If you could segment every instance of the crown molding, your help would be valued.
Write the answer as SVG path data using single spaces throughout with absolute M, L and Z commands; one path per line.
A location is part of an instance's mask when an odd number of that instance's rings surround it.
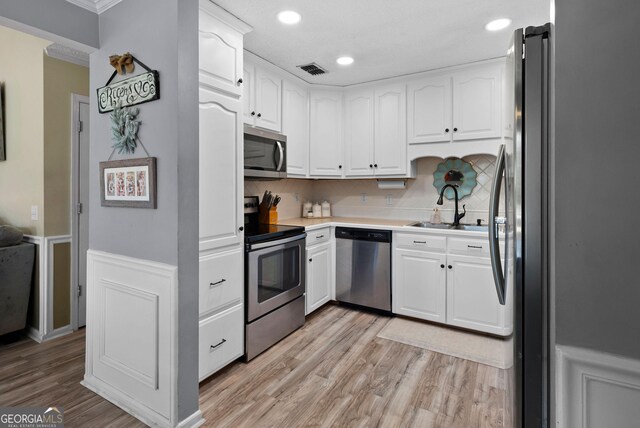
M 89 54 L 57 43 L 53 43 L 45 48 L 45 53 L 50 57 L 82 66 L 89 67 Z
M 100 14 L 105 11 L 122 1 L 123 0 L 66 0 L 75 5 L 95 13 Z

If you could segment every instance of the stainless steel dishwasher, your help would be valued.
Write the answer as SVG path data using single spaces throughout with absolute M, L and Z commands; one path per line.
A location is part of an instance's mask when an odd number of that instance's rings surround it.
M 336 227 L 336 301 L 353 304 L 385 311 L 391 311 L 391 231 Z

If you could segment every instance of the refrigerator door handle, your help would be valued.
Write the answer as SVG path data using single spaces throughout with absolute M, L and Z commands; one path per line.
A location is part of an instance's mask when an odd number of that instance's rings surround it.
M 498 225 L 507 223 L 505 217 L 498 217 L 500 195 L 502 183 L 502 179 L 505 169 L 505 145 L 501 144 L 499 150 L 493 184 L 489 209 L 489 245 L 492 270 L 498 298 L 500 304 L 505 306 L 506 298 L 505 279 L 502 267 L 499 243 L 499 232 Z

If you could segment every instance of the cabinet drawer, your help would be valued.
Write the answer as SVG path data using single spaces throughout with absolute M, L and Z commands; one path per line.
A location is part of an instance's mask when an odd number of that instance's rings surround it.
M 448 238 L 448 252 L 452 254 L 457 254 L 481 257 L 490 257 L 489 243 L 488 239 L 476 238 Z M 501 239 L 500 244 L 501 255 L 504 256 L 504 241 Z
M 330 241 L 331 235 L 331 227 L 326 227 L 328 228 L 324 228 L 308 232 L 307 231 L 306 243 L 306 247 L 310 247 L 314 245 Z
M 444 252 L 446 248 L 446 237 L 421 234 L 414 234 L 398 233 L 395 237 L 397 247 L 415 250 L 420 250 L 440 252 Z
M 244 354 L 244 314 L 242 305 L 238 305 L 199 322 L 199 379 L 201 380 L 217 371 Z
M 199 268 L 199 312 L 201 316 L 231 303 L 241 301 L 243 296 L 243 253 L 241 249 L 213 254 L 200 257 Z

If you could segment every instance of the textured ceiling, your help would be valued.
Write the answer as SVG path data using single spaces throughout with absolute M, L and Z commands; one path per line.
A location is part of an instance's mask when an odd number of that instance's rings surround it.
M 348 85 L 497 57 L 504 56 L 513 30 L 520 27 L 543 24 L 549 21 L 550 0 L 540 0 L 309 0 L 212 0 L 216 3 L 252 26 L 255 30 L 245 36 L 245 49 L 311 83 L 335 85 Z M 293 26 L 284 26 L 275 18 L 278 12 L 286 9 L 297 10 L 302 16 L 302 22 Z M 508 29 L 489 34 L 484 28 L 485 23 L 500 17 L 509 17 L 514 21 Z M 295 66 L 315 61 L 330 73 L 315 77 L 299 70 Z M 344 67 L 335 63 L 336 58 L 343 55 L 354 56 L 355 64 Z

